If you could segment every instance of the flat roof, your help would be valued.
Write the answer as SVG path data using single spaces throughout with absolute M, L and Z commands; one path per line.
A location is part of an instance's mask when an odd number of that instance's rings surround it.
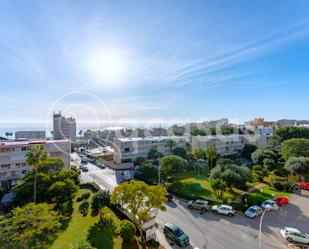
M 8 147 L 25 146 L 33 145 L 38 144 L 54 144 L 69 143 L 69 140 L 32 140 L 18 141 L 12 140 L 10 141 L 1 141 L 0 144 L 0 148 Z
M 116 139 L 122 142 L 137 141 L 158 141 L 166 139 L 173 139 L 171 140 L 176 139 L 174 140 L 179 139 L 187 139 L 187 136 L 162 136 L 158 137 L 138 137 L 122 138 L 118 138 Z

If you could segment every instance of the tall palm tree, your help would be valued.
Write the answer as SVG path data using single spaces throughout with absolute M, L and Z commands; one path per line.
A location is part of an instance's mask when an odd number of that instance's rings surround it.
M 41 162 L 45 160 L 47 158 L 47 154 L 42 145 L 36 145 L 31 148 L 31 149 L 27 154 L 27 162 L 31 167 L 32 165 L 32 169 L 34 172 L 34 195 L 33 200 L 34 198 L 34 203 L 36 203 L 37 187 L 37 172 L 40 166 Z
M 170 154 L 172 154 L 173 147 L 177 146 L 176 145 L 176 142 L 174 140 L 170 139 L 166 141 L 165 144 L 166 147 L 169 147 L 170 151 Z
M 208 159 L 210 162 L 210 169 L 214 168 L 213 167 L 213 163 L 214 161 L 217 157 L 217 153 L 215 145 L 212 144 L 208 146 L 206 150 L 206 155 Z

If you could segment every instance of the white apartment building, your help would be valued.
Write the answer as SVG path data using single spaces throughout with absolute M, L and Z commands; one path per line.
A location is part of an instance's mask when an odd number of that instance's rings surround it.
M 58 140 L 67 139 L 71 141 L 72 142 L 76 142 L 76 121 L 75 119 L 71 117 L 67 118 L 63 116 L 62 116 L 61 112 L 57 113 L 54 113 L 53 116 L 53 136 L 54 140 Z
M 35 145 L 42 145 L 47 153 L 51 157 L 61 157 L 64 161 L 64 168 L 69 170 L 70 166 L 71 143 L 67 140 L 42 140 L 34 141 L 28 140 L 30 141 L 0 141 L 0 187 L 9 188 L 17 183 L 22 178 L 26 171 L 30 169 L 30 167 L 27 163 L 27 159 L 26 155 L 29 149 Z
M 259 148 L 266 148 L 267 144 L 267 137 L 259 135 L 245 135 L 234 134 L 230 135 L 220 135 L 198 136 L 192 136 L 192 150 L 199 148 L 206 150 L 209 145 L 215 145 L 218 154 L 222 156 L 234 155 L 242 151 L 246 143 L 247 144 L 251 144 L 256 146 Z
M 175 147 L 186 147 L 186 145 L 189 141 L 188 137 L 184 136 L 164 136 L 160 137 L 145 137 L 123 138 L 114 138 L 114 144 L 115 148 L 114 161 L 118 164 L 132 162 L 137 158 L 140 157 L 148 158 L 148 153 L 151 148 L 155 149 L 159 152 L 163 154 L 168 154 L 170 149 L 166 145 L 166 141 L 171 140 L 175 141 L 176 145 Z
M 45 131 L 18 131 L 16 132 L 15 133 L 15 140 L 25 139 L 30 140 L 38 140 L 42 139 L 42 140 L 46 139 L 46 135 Z

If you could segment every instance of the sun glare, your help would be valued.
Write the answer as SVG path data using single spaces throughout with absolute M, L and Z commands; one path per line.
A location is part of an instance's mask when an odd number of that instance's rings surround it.
M 100 49 L 92 52 L 89 57 L 87 61 L 87 68 L 90 75 L 94 83 L 101 86 L 111 87 L 119 85 L 123 83 L 124 78 L 126 71 L 126 64 L 124 56 L 121 52 L 116 50 L 110 49 Z

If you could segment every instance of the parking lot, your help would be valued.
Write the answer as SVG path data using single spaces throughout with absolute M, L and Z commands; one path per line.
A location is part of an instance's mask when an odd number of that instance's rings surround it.
M 254 249 L 258 248 L 259 223 L 260 217 L 253 219 L 246 218 L 243 213 L 238 213 L 232 218 L 226 216 L 218 215 L 208 212 L 203 213 L 196 210 L 191 210 L 186 207 L 185 202 L 176 199 L 175 202 L 167 204 L 167 212 L 161 212 L 157 218 L 159 224 L 158 235 L 159 241 L 167 248 L 179 248 L 175 245 L 166 239 L 162 232 L 162 228 L 165 223 L 170 222 L 175 224 L 182 228 L 190 237 L 191 245 L 187 248 L 194 248 L 239 249 Z M 279 232 L 281 228 L 287 226 L 297 228 L 305 233 L 309 232 L 309 196 L 291 195 L 290 202 L 287 206 L 280 207 L 279 211 L 271 211 L 266 213 L 263 220 L 262 233 L 262 249 L 281 248 L 286 248 L 287 243 L 281 236 Z

